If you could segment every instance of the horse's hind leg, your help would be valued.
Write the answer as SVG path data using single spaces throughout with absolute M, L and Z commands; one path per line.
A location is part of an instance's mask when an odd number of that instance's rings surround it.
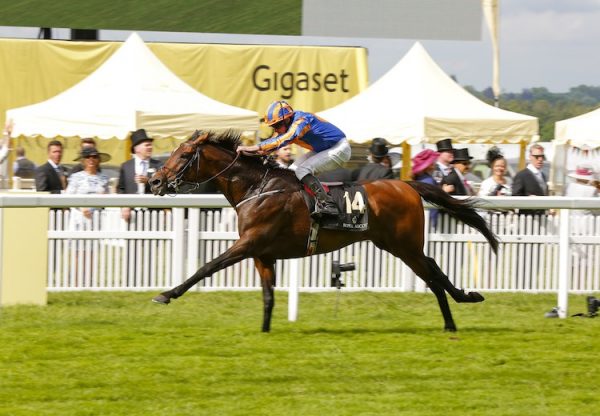
M 262 291 L 263 295 L 263 317 L 262 332 L 269 332 L 270 330 L 272 315 L 272 309 L 273 311 L 275 301 L 273 288 L 275 284 L 275 262 L 271 260 L 267 260 L 256 258 L 254 258 L 255 266 L 261 278 Z
M 431 281 L 427 284 L 436 297 L 438 302 L 439 307 L 443 316 L 444 322 L 445 323 L 444 328 L 446 331 L 455 332 L 457 329 L 454 321 L 452 315 L 448 302 L 445 291 L 437 282 Z
M 450 281 L 448 277 L 441 271 L 434 259 L 427 257 L 421 252 L 417 254 L 408 252 L 407 250 L 387 250 L 399 257 L 422 279 L 426 282 L 436 297 L 445 322 L 445 330 L 452 331 L 456 331 L 456 326 L 454 322 L 445 292 L 446 290 L 456 302 L 479 302 L 484 300 L 483 296 L 476 292 L 466 293 L 462 290 L 457 289 Z
M 448 277 L 443 273 L 433 258 L 425 257 L 425 258 L 431 271 L 430 277 L 431 276 L 445 289 L 456 302 L 461 303 L 475 303 L 483 301 L 484 297 L 478 292 L 465 292 L 464 290 L 456 288 L 450 281 Z

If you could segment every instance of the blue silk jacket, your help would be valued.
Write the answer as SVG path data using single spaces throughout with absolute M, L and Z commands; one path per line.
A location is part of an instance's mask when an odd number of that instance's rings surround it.
M 318 152 L 328 149 L 332 147 L 346 136 L 339 128 L 311 113 L 299 111 L 295 111 L 293 116 L 291 125 L 286 133 L 272 137 L 259 143 L 259 147 L 262 151 L 270 152 L 280 148 L 288 144 L 293 143 L 313 151 Z

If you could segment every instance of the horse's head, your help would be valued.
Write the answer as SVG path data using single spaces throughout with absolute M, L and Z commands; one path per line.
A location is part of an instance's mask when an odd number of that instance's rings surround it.
M 153 194 L 162 196 L 169 192 L 178 193 L 181 183 L 191 183 L 197 180 L 199 174 L 200 164 L 200 147 L 208 138 L 210 134 L 205 132 L 196 131 L 190 138 L 175 149 L 161 168 L 154 173 L 149 181 Z M 193 165 L 197 169 L 190 169 Z

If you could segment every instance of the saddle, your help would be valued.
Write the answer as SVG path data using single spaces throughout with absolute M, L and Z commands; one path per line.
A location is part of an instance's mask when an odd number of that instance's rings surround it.
M 341 214 L 337 217 L 325 216 L 318 221 L 319 226 L 325 229 L 359 232 L 368 230 L 368 214 L 367 195 L 364 186 L 352 183 L 332 182 L 323 182 L 322 184 L 324 189 L 334 200 Z M 316 201 L 315 195 L 309 188 L 305 186 L 303 195 L 308 208 L 309 212 L 313 212 L 315 207 Z
M 322 185 L 325 190 L 333 199 L 341 213 L 337 218 L 325 216 L 317 221 L 311 216 L 311 225 L 308 238 L 306 255 L 311 255 L 315 253 L 317 248 L 319 229 L 322 228 L 332 230 L 337 230 L 359 232 L 363 232 L 368 230 L 368 214 L 367 195 L 363 186 L 352 183 L 340 183 L 342 182 L 329 183 L 323 182 Z M 316 201 L 315 195 L 306 185 L 302 194 L 307 205 L 309 212 L 313 212 L 315 207 Z

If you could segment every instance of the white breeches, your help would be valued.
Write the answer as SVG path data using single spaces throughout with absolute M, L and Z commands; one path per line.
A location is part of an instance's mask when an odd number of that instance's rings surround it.
M 351 158 L 351 147 L 345 138 L 338 142 L 335 146 L 317 153 L 311 151 L 299 156 L 289 168 L 295 171 L 297 178 L 301 180 L 305 175 L 310 174 L 317 175 L 321 173 L 339 168 Z

